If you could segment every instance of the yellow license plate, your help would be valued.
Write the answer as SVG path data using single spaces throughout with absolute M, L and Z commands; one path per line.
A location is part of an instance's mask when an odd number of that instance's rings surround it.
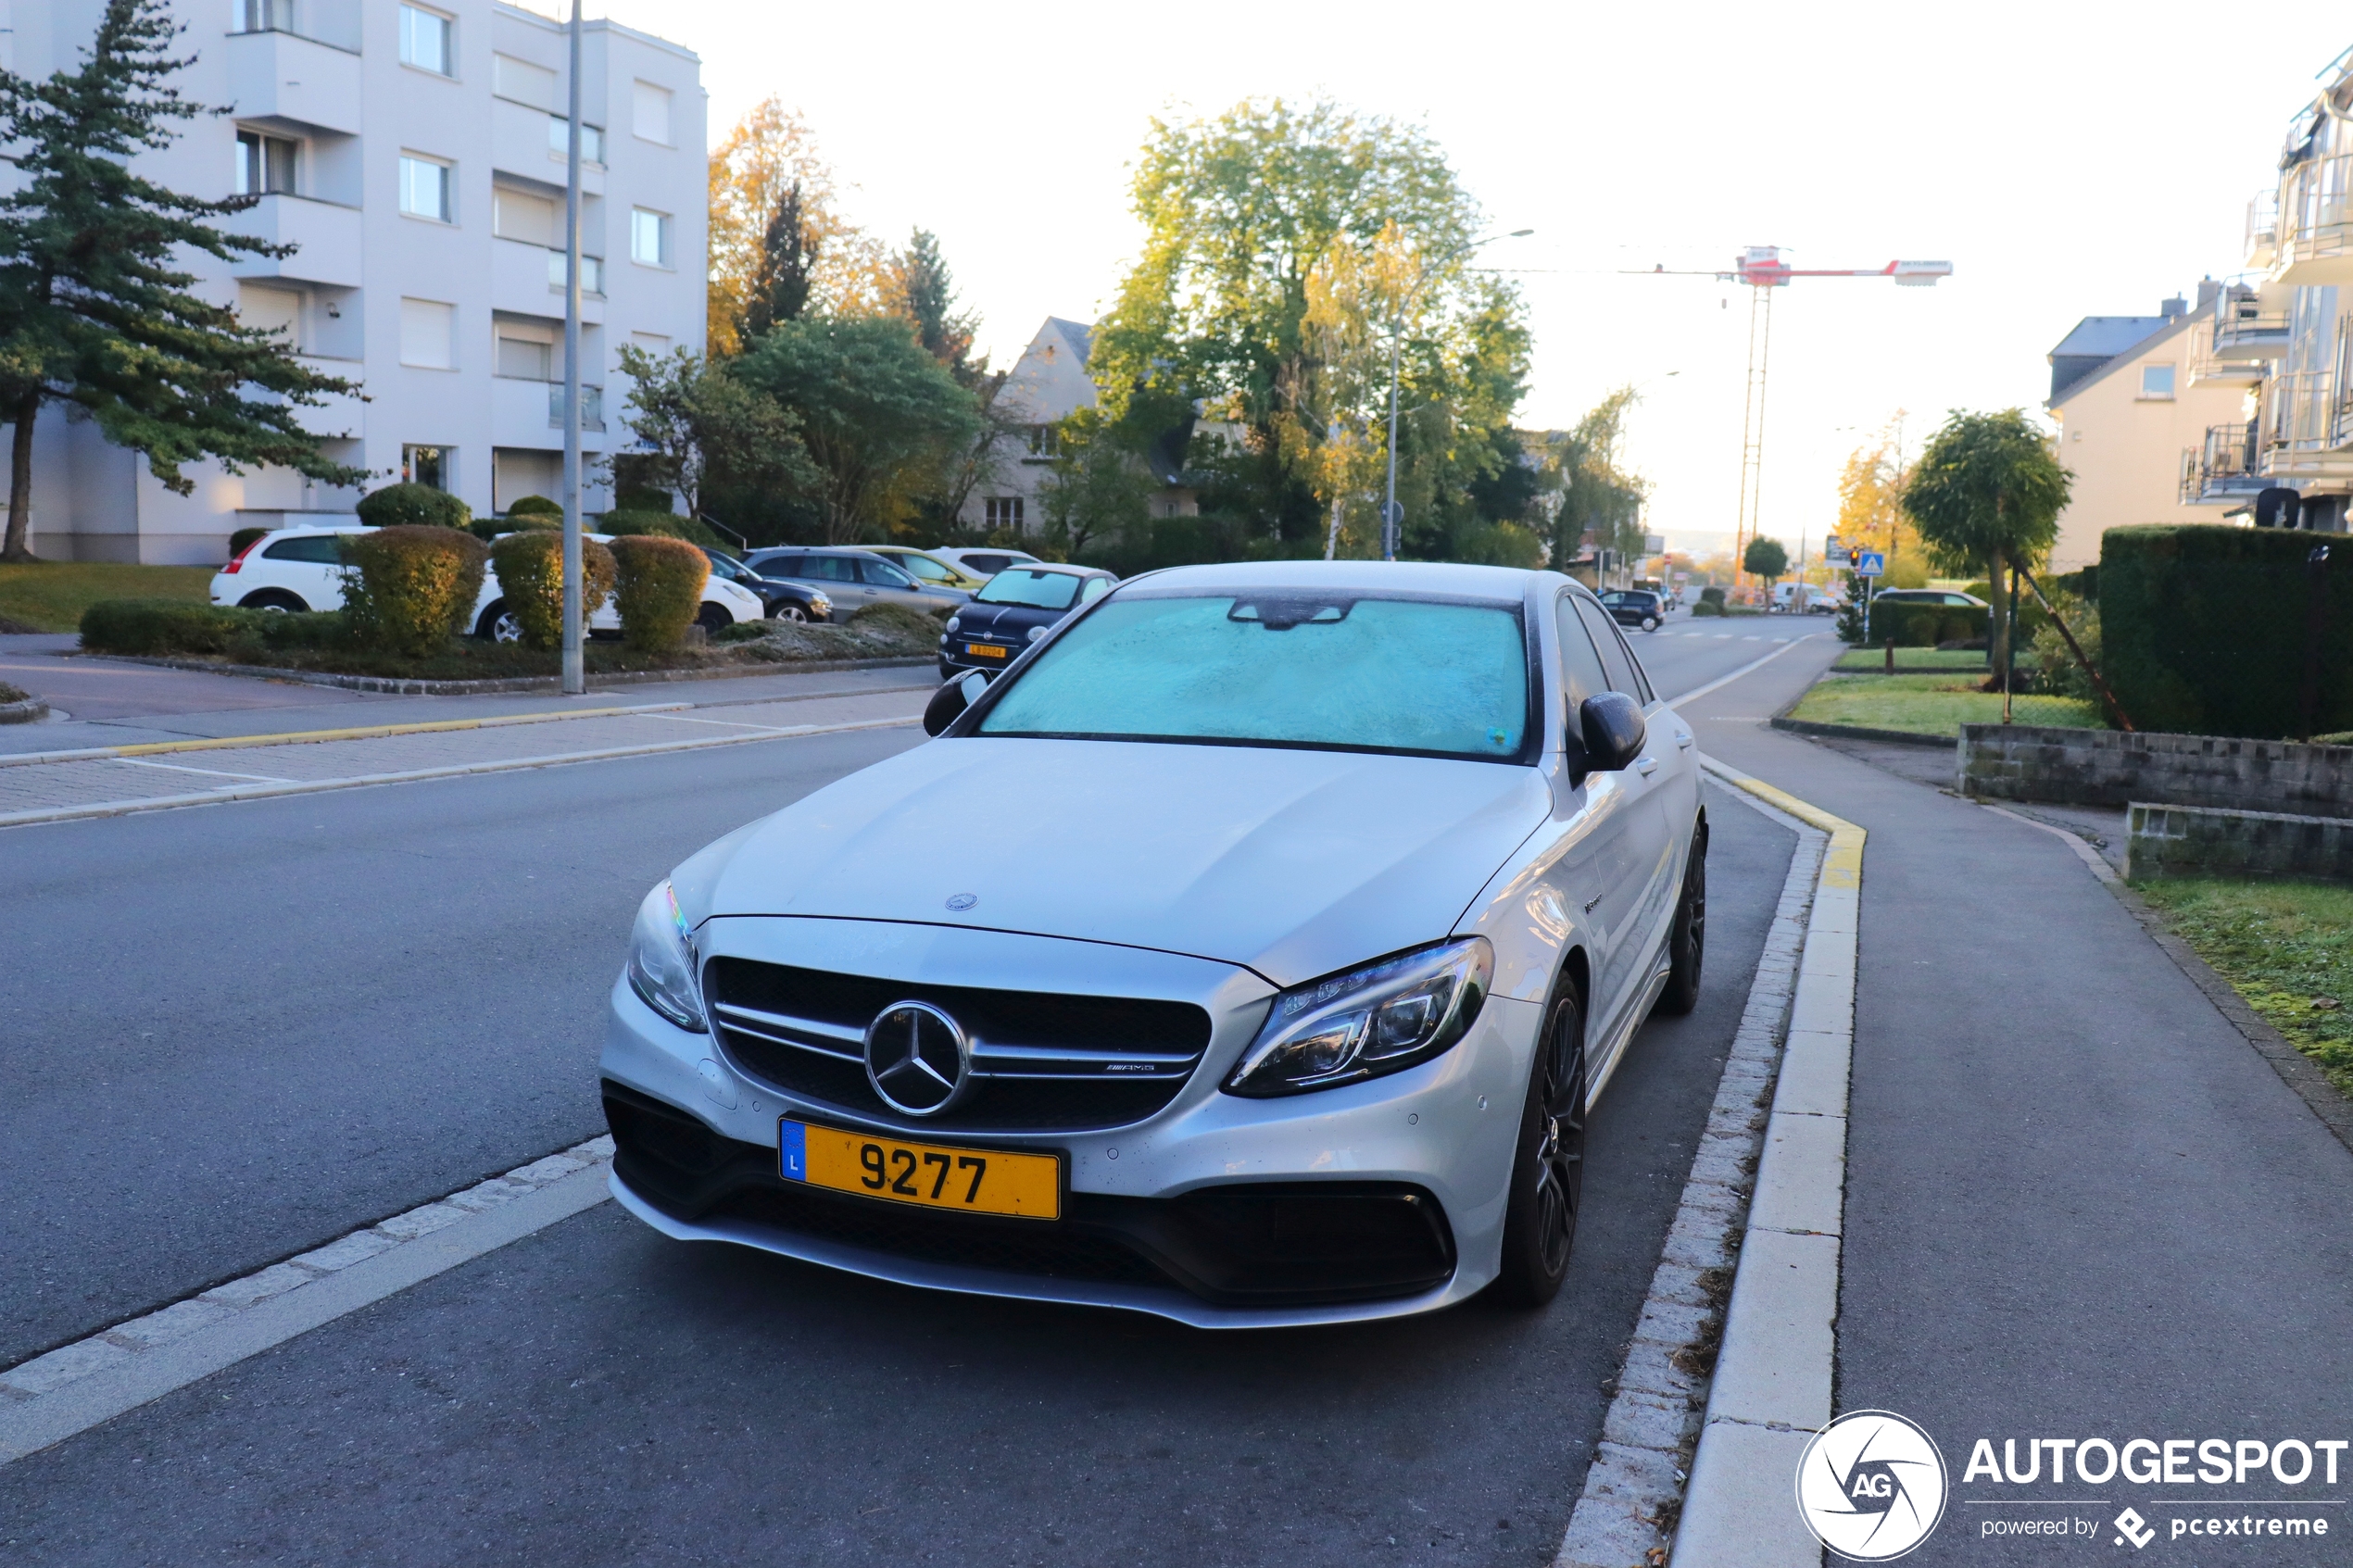
M 985 645 L 965 644 L 967 654 L 975 657 L 1001 659 L 1007 657 L 1006 650 L 1000 647 Z
M 846 1193 L 937 1209 L 1052 1221 L 1059 1218 L 1062 1189 L 1061 1159 L 1056 1156 L 909 1142 L 784 1119 L 780 1121 L 780 1173 L 784 1178 Z

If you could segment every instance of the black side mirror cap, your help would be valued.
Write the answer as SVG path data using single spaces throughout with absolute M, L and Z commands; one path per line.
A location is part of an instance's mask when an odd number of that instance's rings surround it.
M 1622 771 L 1641 755 L 1647 737 L 1647 724 L 1639 706 L 1631 697 L 1618 692 L 1604 692 L 1584 699 L 1579 710 L 1579 730 L 1584 753 L 1581 772 Z
M 988 678 L 984 672 L 975 670 L 943 683 L 929 700 L 923 717 L 923 726 L 927 735 L 937 736 L 947 730 L 988 689 Z

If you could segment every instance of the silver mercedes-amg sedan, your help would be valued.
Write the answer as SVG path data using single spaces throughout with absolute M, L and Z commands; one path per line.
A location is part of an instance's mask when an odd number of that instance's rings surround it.
M 619 1201 L 669 1236 L 738 1244 L 917 1286 L 1136 1309 L 1202 1326 L 1298 1325 L 1428 1311 L 1489 1289 L 1540 1306 L 1563 1284 L 1579 1212 L 1584 1119 L 1649 1011 L 1695 1004 L 1704 952 L 1705 824 L 1691 729 L 1657 698 L 1609 614 L 1585 588 L 1555 573 L 1441 564 L 1286 562 L 1184 568 L 1132 579 L 1064 621 L 991 682 L 975 671 L 940 687 L 925 718 L 933 738 L 717 840 L 648 894 L 613 993 L 601 1069 Z M 940 822 L 984 817 L 988 832 L 942 836 Z

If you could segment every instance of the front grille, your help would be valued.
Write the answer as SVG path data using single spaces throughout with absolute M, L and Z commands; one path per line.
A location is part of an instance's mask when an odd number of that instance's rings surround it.
M 942 1217 L 853 1198 L 841 1198 L 781 1183 L 736 1192 L 712 1210 L 711 1218 L 734 1218 L 899 1257 L 964 1267 L 1045 1277 L 1164 1286 L 1168 1279 L 1133 1250 L 1115 1240 L 1060 1225 L 1050 1231 L 1025 1220 L 988 1223 L 986 1217 L 957 1214 Z
M 1213 1027 L 1206 1010 L 1189 1003 L 912 984 L 721 957 L 708 966 L 704 978 L 722 1047 L 739 1068 L 801 1099 L 907 1127 L 1025 1132 L 1095 1130 L 1138 1123 L 1166 1108 L 1198 1066 Z M 951 1110 L 918 1121 L 902 1117 L 886 1106 L 867 1082 L 862 1040 L 871 1021 L 897 1002 L 925 1001 L 955 1017 L 974 1044 L 975 1084 Z

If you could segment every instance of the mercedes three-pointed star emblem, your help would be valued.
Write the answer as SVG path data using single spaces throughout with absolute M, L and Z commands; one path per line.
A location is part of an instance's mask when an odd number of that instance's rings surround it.
M 963 1030 L 950 1015 L 926 1002 L 909 1000 L 890 1005 L 873 1021 L 865 1035 L 863 1053 L 867 1077 L 877 1096 L 893 1110 L 912 1117 L 930 1117 L 945 1111 L 962 1098 L 970 1081 L 970 1043 Z

